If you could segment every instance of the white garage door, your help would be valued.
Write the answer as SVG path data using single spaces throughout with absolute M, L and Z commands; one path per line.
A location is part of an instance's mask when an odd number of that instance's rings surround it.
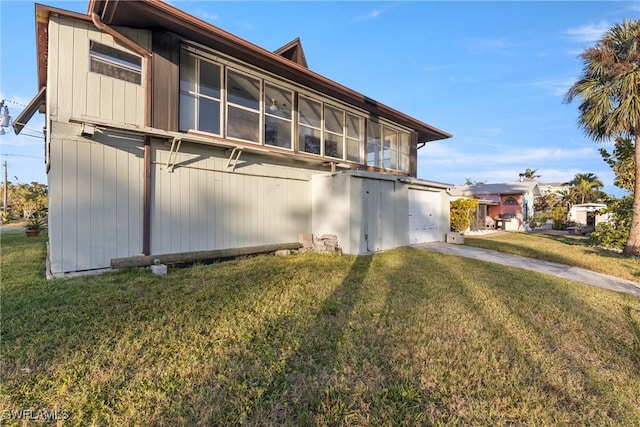
M 440 193 L 413 189 L 409 189 L 408 193 L 409 209 L 409 238 L 410 244 L 440 241 L 440 226 L 439 222 L 441 205 L 441 197 Z

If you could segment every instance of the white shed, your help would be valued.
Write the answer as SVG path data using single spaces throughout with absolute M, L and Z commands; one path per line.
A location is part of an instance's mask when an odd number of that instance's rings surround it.
M 449 196 L 446 190 L 450 185 L 388 174 L 360 171 L 346 171 L 334 173 L 313 175 L 311 180 L 312 229 L 315 235 L 334 234 L 338 237 L 338 242 L 344 253 L 348 254 L 359 255 L 391 249 L 410 244 L 444 240 L 449 227 Z
M 586 203 L 584 204 L 577 204 L 572 206 L 569 212 L 569 220 L 587 227 L 595 227 L 598 223 L 608 222 L 608 214 L 603 214 L 599 212 L 606 207 L 606 204 L 598 203 Z

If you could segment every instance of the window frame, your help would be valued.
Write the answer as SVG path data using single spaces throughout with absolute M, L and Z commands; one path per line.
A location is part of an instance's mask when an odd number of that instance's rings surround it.
M 211 134 L 231 140 L 269 148 L 274 148 L 320 159 L 324 159 L 329 162 L 345 162 L 361 166 L 410 174 L 412 135 L 415 131 L 402 125 L 383 118 L 373 116 L 370 112 L 352 105 L 343 103 L 313 89 L 288 80 L 271 72 L 261 69 L 237 59 L 229 57 L 215 50 L 192 41 L 182 40 L 181 49 L 201 60 L 209 61 L 221 68 L 222 80 L 221 89 L 222 95 L 221 116 L 221 135 Z M 246 109 L 259 115 L 259 142 L 228 136 L 228 118 L 227 73 L 230 70 L 258 80 L 260 84 L 260 103 L 259 110 L 254 110 L 233 104 L 234 107 Z M 291 148 L 267 144 L 265 136 L 267 117 L 271 117 L 265 98 L 267 84 L 287 91 L 292 95 Z M 333 157 L 326 155 L 325 144 L 325 135 L 331 133 L 325 129 L 325 105 L 341 110 L 343 118 L 342 149 L 342 157 Z M 300 103 L 305 98 L 320 104 L 320 128 L 304 124 L 300 120 Z M 396 131 L 395 168 L 384 167 L 384 156 L 383 125 Z M 371 165 L 368 160 L 369 134 L 369 122 L 377 123 L 380 128 L 381 137 L 380 142 L 379 164 Z M 305 128 L 319 133 L 320 152 L 316 153 L 301 150 L 301 131 Z M 350 137 L 348 125 L 350 115 L 358 118 L 359 128 L 359 139 Z M 349 158 L 349 143 L 358 142 L 358 162 Z
M 100 41 L 88 39 L 88 68 L 89 72 L 116 79 L 132 84 L 142 86 L 144 67 L 145 62 L 141 56 L 119 48 L 111 46 Z M 112 69 L 116 69 L 131 75 L 136 79 L 131 80 L 106 71 Z M 94 62 L 105 65 L 106 69 L 94 68 Z M 94 48 L 94 45 L 104 49 L 106 51 L 100 52 Z M 110 51 L 114 52 L 118 55 L 121 55 L 124 59 L 108 53 Z M 128 61 L 125 57 L 129 57 L 135 60 L 135 62 Z
M 193 83 L 193 91 L 182 89 L 182 59 L 179 60 L 179 78 L 178 87 L 179 95 L 178 128 L 180 132 L 196 131 L 220 137 L 224 135 L 225 126 L 224 117 L 224 85 L 225 71 L 222 65 L 200 55 L 185 48 L 180 48 L 180 58 L 182 58 L 183 53 L 189 55 L 194 59 L 195 63 L 194 69 L 195 79 Z M 200 77 L 201 63 L 202 60 L 219 68 L 219 88 L 220 94 L 218 99 L 212 96 L 201 93 L 200 89 L 201 87 Z M 219 133 L 212 132 L 200 129 L 200 106 L 199 101 L 200 97 L 219 104 L 218 124 L 219 128 Z M 191 128 L 184 128 L 181 121 L 182 107 L 182 94 L 193 98 L 195 116 L 193 120 L 195 127 Z

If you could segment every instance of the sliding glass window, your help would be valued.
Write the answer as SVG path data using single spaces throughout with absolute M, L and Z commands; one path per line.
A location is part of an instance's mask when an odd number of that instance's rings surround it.
M 240 73 L 231 69 L 227 69 L 226 89 L 227 93 L 227 125 L 226 129 L 227 137 L 256 143 L 260 143 L 260 80 Z
M 362 156 L 363 138 L 364 134 L 363 129 L 363 118 L 354 114 L 346 113 L 346 160 L 362 164 Z
M 180 104 L 179 127 L 181 131 L 196 130 L 221 135 L 221 67 L 182 49 L 180 57 Z
M 292 149 L 293 103 L 293 92 L 265 82 L 264 95 L 264 144 L 288 149 Z
M 319 155 L 321 154 L 321 135 L 322 113 L 322 103 L 303 96 L 299 96 L 299 115 L 298 138 L 299 151 Z
M 340 159 L 344 159 L 344 111 L 329 105 L 325 105 L 324 112 L 325 121 L 324 122 L 324 156 Z

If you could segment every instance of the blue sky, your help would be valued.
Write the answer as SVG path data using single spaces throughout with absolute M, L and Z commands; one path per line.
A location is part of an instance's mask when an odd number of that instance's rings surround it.
M 583 2 L 459 1 L 369 2 L 274 2 L 188 1 L 172 0 L 173 5 L 268 50 L 274 50 L 300 36 L 310 69 L 337 82 L 454 135 L 451 139 L 429 143 L 419 153 L 418 178 L 461 185 L 468 178 L 474 181 L 501 182 L 513 181 L 527 168 L 537 169 L 543 182 L 565 182 L 578 173 L 592 172 L 602 179 L 608 193 L 619 196 L 624 193 L 612 185 L 613 174 L 598 152 L 598 148 L 611 146 L 592 142 L 577 128 L 578 102 L 563 104 L 563 95 L 580 74 L 582 67 L 578 54 L 595 42 L 610 25 L 629 19 L 640 19 L 640 2 Z M 34 2 L 1 0 L 0 5 L 0 97 L 8 99 L 11 116 L 15 117 L 37 91 L 34 12 Z M 8 134 L 0 136 L 1 160 L 9 162 L 9 178 L 14 182 L 46 181 L 43 140 L 33 137 Z M 88 1 L 41 1 L 45 4 L 85 13 Z M 36 114 L 24 132 L 36 136 L 43 125 L 43 115 Z

